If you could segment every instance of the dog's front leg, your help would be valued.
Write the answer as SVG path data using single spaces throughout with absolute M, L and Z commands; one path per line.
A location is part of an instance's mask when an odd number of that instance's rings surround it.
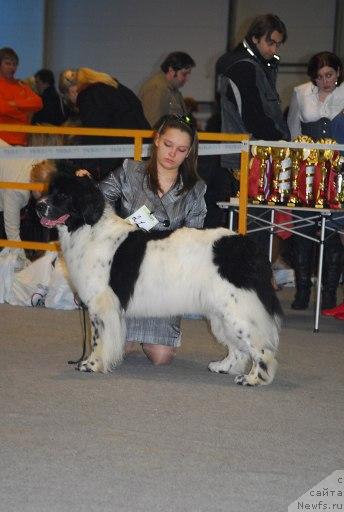
M 110 288 L 109 288 L 89 302 L 88 306 L 91 324 L 91 339 L 92 351 L 88 358 L 80 363 L 76 369 L 86 372 L 101 372 L 105 373 L 111 371 L 112 367 L 120 363 L 123 358 L 123 352 L 125 340 L 125 326 L 124 315 L 118 299 Z

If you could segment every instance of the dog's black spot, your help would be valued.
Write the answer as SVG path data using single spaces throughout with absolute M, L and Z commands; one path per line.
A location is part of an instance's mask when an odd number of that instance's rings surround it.
M 266 363 L 261 360 L 259 362 L 259 366 L 263 371 L 267 372 L 268 368 L 266 364 Z
M 171 235 L 172 231 L 150 232 L 146 232 L 138 230 L 129 233 L 127 237 L 118 248 L 113 258 L 110 274 L 110 284 L 113 290 L 118 297 L 123 309 L 127 308 L 129 301 L 134 291 L 136 281 L 139 275 L 140 268 L 145 255 L 146 248 L 148 242 L 165 239 Z
M 262 373 L 258 373 L 258 377 L 261 381 L 266 382 L 266 379 L 260 374 Z
M 213 248 L 213 260 L 218 269 L 220 275 L 238 288 L 252 290 L 256 292 L 260 300 L 270 315 L 276 314 L 282 317 L 282 309 L 272 285 L 272 272 L 270 263 L 268 259 L 256 243 L 248 235 L 234 235 L 232 236 L 225 236 L 215 241 Z

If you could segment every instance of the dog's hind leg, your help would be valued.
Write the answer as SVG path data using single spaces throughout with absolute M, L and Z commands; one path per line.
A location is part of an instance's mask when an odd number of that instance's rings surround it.
M 223 359 L 219 361 L 210 362 L 208 366 L 209 370 L 216 373 L 226 373 L 234 375 L 240 375 L 245 373 L 252 365 L 252 361 L 248 351 L 243 351 L 233 347 L 230 343 L 230 338 L 232 335 L 226 325 L 226 320 L 215 317 L 212 317 L 210 322 L 212 331 L 217 340 L 228 348 L 228 355 Z
M 269 349 L 262 349 L 259 351 L 252 351 L 251 354 L 253 360 L 253 364 L 250 372 L 246 376 L 245 374 L 237 376 L 235 379 L 236 384 L 246 386 L 266 385 L 270 384 L 273 380 L 277 369 L 278 364 L 273 351 Z
M 124 348 L 125 336 L 125 324 L 124 315 L 118 299 L 111 289 L 109 288 L 90 300 L 88 306 L 91 324 L 91 338 L 92 352 L 87 358 L 78 365 L 77 369 L 86 372 L 106 372 L 111 371 L 112 367 L 118 364 L 122 361 Z
M 241 351 L 237 349 L 232 350 L 228 348 L 228 355 L 223 359 L 219 361 L 209 362 L 208 368 L 211 372 L 218 373 L 227 373 L 233 375 L 241 375 L 247 371 L 248 365 L 252 366 L 252 362 L 249 354 Z

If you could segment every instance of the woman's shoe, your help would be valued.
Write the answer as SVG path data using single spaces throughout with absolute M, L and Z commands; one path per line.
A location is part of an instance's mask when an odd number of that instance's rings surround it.
M 344 314 L 344 301 L 343 303 L 339 305 L 336 307 L 329 309 L 324 309 L 321 311 L 322 315 L 327 316 L 335 316 Z

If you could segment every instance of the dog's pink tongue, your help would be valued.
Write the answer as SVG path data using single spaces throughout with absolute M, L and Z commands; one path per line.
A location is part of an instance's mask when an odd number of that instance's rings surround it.
M 63 215 L 57 219 L 51 220 L 47 218 L 42 217 L 40 220 L 40 223 L 45 227 L 49 228 L 53 228 L 58 225 L 60 224 L 64 224 L 67 219 L 68 219 L 70 215 L 69 214 L 65 214 Z

